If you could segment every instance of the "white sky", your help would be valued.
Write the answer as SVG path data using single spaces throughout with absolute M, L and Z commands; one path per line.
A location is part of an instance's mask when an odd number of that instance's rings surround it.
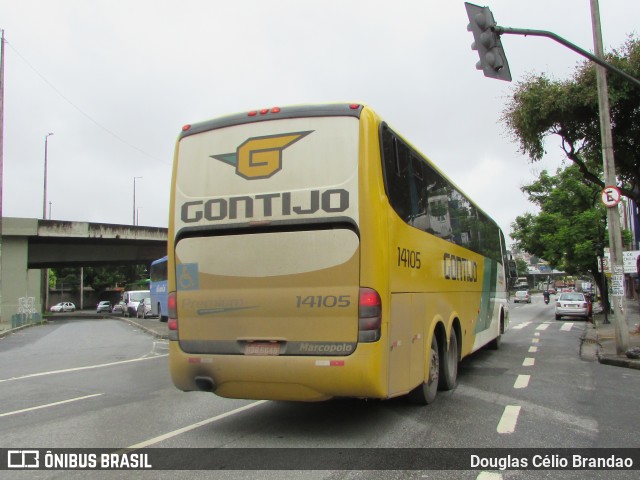
M 499 118 L 512 91 L 525 74 L 545 72 L 558 79 L 569 77 L 582 57 L 550 39 L 509 35 L 502 36 L 514 83 L 488 79 L 475 69 L 478 54 L 470 49 L 472 40 L 463 0 L 112 0 L 1 0 L 0 28 L 5 29 L 4 216 L 42 218 L 43 199 L 44 139 L 48 132 L 48 197 L 52 219 L 127 224 L 133 223 L 133 177 L 137 177 L 136 192 L 140 225 L 167 226 L 171 165 L 175 141 L 182 125 L 241 111 L 292 104 L 356 101 L 370 105 L 398 131 L 434 162 L 501 226 L 508 238 L 514 217 L 535 209 L 520 190 L 544 168 L 554 170 L 564 158 L 557 144 L 550 143 L 546 160 L 533 165 L 516 150 Z M 590 0 L 490 0 L 489 5 L 499 26 L 550 30 L 587 50 L 593 51 Z M 599 0 L 605 50 L 620 47 L 628 35 L 640 31 L 640 0 Z

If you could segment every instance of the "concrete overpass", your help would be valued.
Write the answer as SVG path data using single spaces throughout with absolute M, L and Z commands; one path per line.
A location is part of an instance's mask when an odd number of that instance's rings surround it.
M 166 255 L 167 229 L 163 228 L 125 225 L 3 217 L 1 229 L 2 234 L 0 256 L 0 322 L 6 323 L 20 309 L 21 299 L 34 297 L 33 310 L 42 312 L 42 301 L 43 283 L 40 269 L 52 268 L 131 264 L 147 264 L 156 259 Z

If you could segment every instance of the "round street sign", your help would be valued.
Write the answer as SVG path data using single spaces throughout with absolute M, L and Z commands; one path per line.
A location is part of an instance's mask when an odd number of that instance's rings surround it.
M 603 204 L 608 207 L 615 207 L 619 203 L 621 199 L 621 195 L 620 191 L 617 187 L 613 186 L 607 186 L 602 190 L 601 195 L 601 199 Z

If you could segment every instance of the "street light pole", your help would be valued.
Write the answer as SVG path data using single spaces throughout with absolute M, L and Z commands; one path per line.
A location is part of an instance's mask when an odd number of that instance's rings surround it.
M 48 159 L 47 161 L 48 153 L 48 137 L 54 134 L 49 132 L 45 137 L 44 165 L 44 181 L 43 212 L 43 219 L 47 219 L 46 211 L 47 203 L 47 165 Z
M 134 176 L 133 179 L 133 226 L 137 225 L 136 213 L 136 181 L 137 179 L 141 179 L 144 177 L 140 176 Z

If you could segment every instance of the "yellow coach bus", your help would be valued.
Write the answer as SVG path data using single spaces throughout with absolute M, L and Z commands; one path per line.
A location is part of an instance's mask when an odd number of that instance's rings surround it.
M 356 103 L 275 108 L 232 115 L 184 127 L 176 145 L 172 183 L 168 249 L 169 277 L 170 374 L 176 387 L 185 391 L 206 391 L 232 398 L 319 401 L 337 397 L 388 398 L 403 395 L 422 405 L 434 401 L 437 390 L 455 387 L 459 360 L 486 345 L 497 347 L 508 325 L 508 282 L 510 273 L 504 238 L 498 226 L 441 172 L 368 107 Z

